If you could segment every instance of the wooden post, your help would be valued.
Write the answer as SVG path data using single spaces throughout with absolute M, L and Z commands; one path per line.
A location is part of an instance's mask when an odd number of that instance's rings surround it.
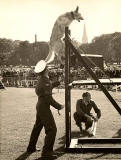
M 66 120 L 65 124 L 66 128 L 65 127 L 66 131 L 66 147 L 67 149 L 70 145 L 71 139 L 71 109 L 70 109 L 71 107 L 70 98 L 71 100 L 70 95 L 70 89 L 69 85 L 70 81 L 70 51 L 67 39 L 68 39 L 69 31 L 67 26 L 65 29 L 65 120 Z

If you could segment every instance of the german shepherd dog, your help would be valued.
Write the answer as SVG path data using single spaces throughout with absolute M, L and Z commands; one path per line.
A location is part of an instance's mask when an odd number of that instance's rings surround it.
M 74 20 L 78 20 L 76 21 L 81 22 L 79 21 L 84 19 L 83 18 L 79 12 L 78 13 L 79 8 L 78 5 L 75 11 L 68 12 L 58 17 L 56 21 L 52 30 L 52 33 L 50 38 L 49 47 L 49 53 L 46 59 L 45 58 L 46 63 L 49 63 L 53 61 L 56 55 L 58 61 L 62 64 L 62 59 L 64 56 L 64 47 L 65 49 L 63 39 L 65 31 L 65 27 L 68 27 L 73 21 Z

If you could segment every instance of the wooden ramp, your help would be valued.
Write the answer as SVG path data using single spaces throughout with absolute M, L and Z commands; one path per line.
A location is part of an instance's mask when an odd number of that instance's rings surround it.
M 85 139 L 79 138 L 81 139 L 71 139 L 71 142 L 69 148 L 65 148 L 66 151 L 69 152 L 75 152 L 79 153 L 77 152 L 81 153 L 81 152 L 83 153 L 86 152 L 84 153 L 89 152 L 106 152 L 117 153 L 121 153 L 121 139 L 119 138 L 115 138 L 107 139 L 109 138 L 96 139 L 98 138 L 94 139 L 95 138 L 89 139 Z
M 65 125 L 66 133 L 66 141 L 65 150 L 68 152 L 108 152 L 106 151 L 113 153 L 111 152 L 116 152 L 121 153 L 121 138 L 113 138 L 109 139 L 107 138 L 103 139 L 99 139 L 95 138 L 89 139 L 90 138 L 84 139 L 81 138 L 77 139 L 73 139 L 71 136 L 71 87 L 69 86 L 74 85 L 75 85 L 83 83 L 84 84 L 86 83 L 87 85 L 87 81 L 85 82 L 84 80 L 83 82 L 77 81 L 70 83 L 70 57 L 71 53 L 75 54 L 78 57 L 80 64 L 83 64 L 87 71 L 91 76 L 93 80 L 89 80 L 88 84 L 97 84 L 111 103 L 113 107 L 117 110 L 117 111 L 121 116 L 121 109 L 120 107 L 113 98 L 103 84 L 121 84 L 121 78 L 117 80 L 118 79 L 98 79 L 98 77 L 96 75 L 88 65 L 88 60 L 83 58 L 81 55 L 81 51 L 77 49 L 76 48 L 72 43 L 72 42 L 69 36 L 70 30 L 69 32 L 68 27 L 66 27 L 65 32 L 65 117 L 66 121 Z

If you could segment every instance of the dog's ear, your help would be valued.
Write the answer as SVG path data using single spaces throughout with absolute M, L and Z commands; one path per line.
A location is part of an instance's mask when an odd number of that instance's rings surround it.
M 77 6 L 76 10 L 73 12 L 77 12 L 78 14 L 79 7 Z

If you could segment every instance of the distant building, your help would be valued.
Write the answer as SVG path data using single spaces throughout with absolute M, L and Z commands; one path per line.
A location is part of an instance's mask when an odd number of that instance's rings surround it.
M 88 43 L 87 33 L 86 32 L 86 27 L 84 23 L 83 35 L 82 38 L 82 44 L 84 44 Z
M 98 67 L 102 69 L 104 69 L 104 59 L 103 55 L 99 55 L 89 54 L 84 55 L 86 54 L 81 54 L 81 55 L 90 68 Z M 83 65 L 78 58 L 78 57 L 75 56 L 77 55 L 72 55 L 71 58 L 71 66 L 76 66 L 74 67 L 79 66 L 83 67 Z M 85 57 L 87 57 L 89 60 L 89 62 L 87 62 Z

